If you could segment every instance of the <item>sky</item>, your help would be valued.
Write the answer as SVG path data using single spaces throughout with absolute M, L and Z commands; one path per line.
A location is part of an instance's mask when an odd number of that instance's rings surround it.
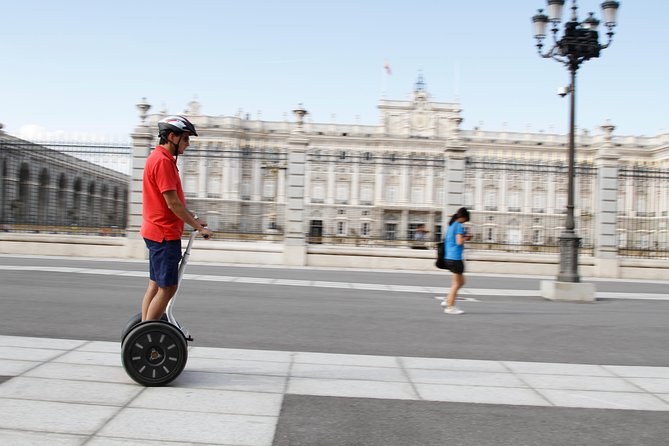
M 266 120 L 292 119 L 291 111 L 299 102 L 309 111 L 312 122 L 379 124 L 377 105 L 381 98 L 405 100 L 411 96 L 418 74 L 422 72 L 431 101 L 460 103 L 464 120 L 461 128 L 500 131 L 568 133 L 569 101 L 557 95 L 557 89 L 570 83 L 568 70 L 559 62 L 537 56 L 531 18 L 546 2 L 541 0 L 492 1 L 432 0 L 215 0 L 19 1 L 0 0 L 3 22 L 0 32 L 3 66 L 0 70 L 0 123 L 11 134 L 76 137 L 102 136 L 126 141 L 139 120 L 136 104 L 144 97 L 152 106 L 150 113 L 165 109 L 170 113 L 182 113 L 192 99 L 199 100 L 203 114 L 228 117 L 239 113 Z M 615 135 L 653 136 L 669 132 L 669 119 L 665 110 L 669 102 L 666 20 L 669 15 L 667 0 L 622 1 L 612 46 L 581 66 L 576 85 L 576 119 L 578 127 L 596 135 L 607 120 L 616 126 Z M 601 19 L 600 1 L 579 0 L 579 20 L 591 11 Z M 563 16 L 567 17 L 572 1 L 567 0 Z M 392 75 L 383 69 L 387 61 Z M 605 28 L 600 26 L 601 42 Z

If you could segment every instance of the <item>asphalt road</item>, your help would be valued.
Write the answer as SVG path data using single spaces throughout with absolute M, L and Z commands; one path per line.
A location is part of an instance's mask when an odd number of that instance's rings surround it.
M 552 302 L 535 297 L 476 296 L 477 302 L 462 302 L 467 314 L 460 317 L 443 315 L 434 294 L 294 286 L 277 286 L 262 284 L 184 280 L 175 310 L 179 322 L 188 328 L 200 346 L 381 355 L 605 364 L 669 366 L 667 317 L 669 301 L 601 300 L 593 304 Z M 140 277 L 31 271 L 1 270 L 0 275 L 0 312 L 2 319 L 0 334 L 114 341 L 130 316 L 138 311 L 146 280 Z M 188 267 L 188 274 L 199 274 L 403 285 L 447 286 L 450 278 L 445 274 L 194 265 Z M 0 265 L 48 265 L 138 271 L 147 269 L 144 262 L 96 262 L 76 260 L 0 257 Z M 539 278 L 471 276 L 468 280 L 469 287 L 496 289 L 539 289 Z M 596 283 L 598 290 L 632 291 L 661 293 L 667 286 L 661 283 L 601 282 Z

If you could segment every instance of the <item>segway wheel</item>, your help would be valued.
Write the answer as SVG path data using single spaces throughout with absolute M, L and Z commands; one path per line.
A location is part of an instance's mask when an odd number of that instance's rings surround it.
M 129 376 L 138 383 L 145 386 L 160 386 L 168 384 L 179 376 L 185 367 L 188 353 L 186 340 L 180 330 L 166 321 L 153 321 L 140 322 L 128 333 L 122 344 L 122 360 L 124 368 Z

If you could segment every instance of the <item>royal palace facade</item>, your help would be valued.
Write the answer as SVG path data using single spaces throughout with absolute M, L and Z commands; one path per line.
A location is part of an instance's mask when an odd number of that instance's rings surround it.
M 178 162 L 189 205 L 206 217 L 212 228 L 223 233 L 246 233 L 270 236 L 284 233 L 291 216 L 287 209 L 299 210 L 300 229 L 311 243 L 339 242 L 364 243 L 412 242 L 417 227 L 424 224 L 433 240 L 440 238 L 445 221 L 461 205 L 471 209 L 474 242 L 489 249 L 542 250 L 557 247 L 564 224 L 567 200 L 567 136 L 558 134 L 499 132 L 461 129 L 461 104 L 433 102 L 420 78 L 409 101 L 380 100 L 378 125 L 350 125 L 311 122 L 301 106 L 296 109 L 296 120 L 273 122 L 242 116 L 208 116 L 200 114 L 200 103 L 192 100 L 184 114 L 196 124 L 199 135 Z M 669 190 L 667 186 L 669 157 L 669 134 L 652 137 L 614 137 L 614 126 L 606 123 L 596 135 L 583 132 L 576 136 L 577 162 L 575 187 L 577 228 L 584 250 L 668 250 Z M 156 142 L 153 129 L 166 112 L 149 114 L 149 103 L 140 104 L 142 123 L 134 134 L 134 146 L 139 148 L 140 160 Z M 292 165 L 290 155 L 296 148 L 305 153 L 303 163 Z

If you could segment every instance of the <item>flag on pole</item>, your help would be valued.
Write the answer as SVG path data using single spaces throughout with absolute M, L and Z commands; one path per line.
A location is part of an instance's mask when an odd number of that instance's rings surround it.
M 388 62 L 386 61 L 384 61 L 384 69 L 387 75 L 392 75 L 392 70 Z

